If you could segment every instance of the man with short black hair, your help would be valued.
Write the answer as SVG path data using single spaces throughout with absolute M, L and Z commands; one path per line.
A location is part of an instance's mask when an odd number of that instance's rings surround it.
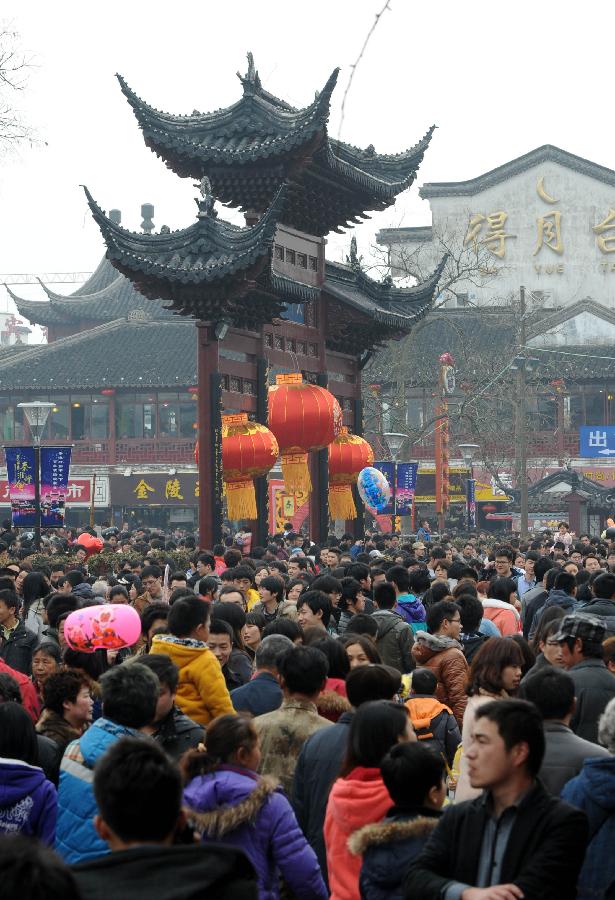
M 326 633 L 328 628 L 331 617 L 331 604 L 328 595 L 319 590 L 311 589 L 301 594 L 297 602 L 297 620 L 302 629 L 313 628 L 317 628 Z
M 477 708 L 469 745 L 465 749 L 472 787 L 484 790 L 479 798 L 448 807 L 418 859 L 412 864 L 405 882 L 406 896 L 426 900 L 562 900 L 575 900 L 578 875 L 582 865 L 588 838 L 588 822 L 585 814 L 549 795 L 537 778 L 544 755 L 545 741 L 541 717 L 537 709 L 525 700 L 506 699 L 487 703 Z
M 298 646 L 286 651 L 278 661 L 278 668 L 284 699 L 279 709 L 258 717 L 253 721 L 259 736 L 262 756 L 259 771 L 279 778 L 286 793 L 290 797 L 293 776 L 298 755 L 305 741 L 318 730 L 331 726 L 331 722 L 317 713 L 316 700 L 323 689 L 329 669 L 328 660 L 322 651 L 312 647 Z
M 248 683 L 232 690 L 230 696 L 234 707 L 237 712 L 248 712 L 254 716 L 260 716 L 279 708 L 283 699 L 282 690 L 279 683 L 279 673 L 278 664 L 281 657 L 294 646 L 292 641 L 284 635 L 270 635 L 262 640 L 257 649 L 255 657 L 255 675 Z
M 545 754 L 539 776 L 546 788 L 555 796 L 559 796 L 564 785 L 581 771 L 584 759 L 594 757 L 610 757 L 608 750 L 576 735 L 569 726 L 575 711 L 575 685 L 570 675 L 555 667 L 549 666 L 538 671 L 523 682 L 521 691 L 524 698 L 535 704 L 543 718 L 546 743 Z
M 179 669 L 168 656 L 161 654 L 148 654 L 136 658 L 128 663 L 132 665 L 144 665 L 158 677 L 160 686 L 155 715 L 153 721 L 141 730 L 153 737 L 171 759 L 178 761 L 185 752 L 198 746 L 204 739 L 204 729 L 183 713 L 175 703 L 179 677 Z
M 395 609 L 397 602 L 397 595 L 394 585 L 386 581 L 374 587 L 374 602 L 377 608 L 372 616 L 378 627 L 376 646 L 384 663 L 393 666 L 402 674 L 410 672 L 414 667 L 414 660 L 412 654 L 412 649 L 414 638 L 412 628 Z
M 347 696 L 352 709 L 343 713 L 332 727 L 319 730 L 305 741 L 298 757 L 293 779 L 292 802 L 300 827 L 317 855 L 323 876 L 327 880 L 326 856 L 323 829 L 329 792 L 339 773 L 347 748 L 349 729 L 356 709 L 365 702 L 394 699 L 401 685 L 401 676 L 396 670 L 384 665 L 377 664 L 368 666 L 361 666 L 351 670 L 346 680 Z
M 583 607 L 583 614 L 587 614 L 603 616 L 615 616 L 615 574 L 609 572 L 598 575 L 591 583 L 591 590 L 595 598 Z
M 426 619 L 428 631 L 419 631 L 416 635 L 412 653 L 417 665 L 431 669 L 436 676 L 438 683 L 436 698 L 442 703 L 450 707 L 461 729 L 467 698 L 465 687 L 469 668 L 459 639 L 461 630 L 461 608 L 451 601 L 441 600 L 428 609 Z
M 98 810 L 93 823 L 106 855 L 72 868 L 83 900 L 98 900 L 102 895 L 130 900 L 153 897 L 157 900 L 175 900 L 178 896 L 244 897 L 256 900 L 257 892 L 254 870 L 243 853 L 230 847 L 199 845 L 173 846 L 175 834 L 185 826 L 185 817 L 182 811 L 182 787 L 179 771 L 155 743 L 124 736 L 105 753 L 96 766 L 93 788 Z
M 603 659 L 603 651 L 602 644 L 606 636 L 605 626 L 601 620 L 593 616 L 582 614 L 566 615 L 561 621 L 559 630 L 552 638 L 560 643 L 564 665 L 575 684 L 576 707 L 570 726 L 577 735 L 594 743 L 598 743 L 598 720 L 609 701 L 615 697 L 615 676 L 607 669 Z
M 159 566 L 156 565 L 144 566 L 140 576 L 141 581 L 147 595 L 149 596 L 150 602 L 159 602 L 163 600 L 162 576 L 163 574 Z
M 145 667 L 124 664 L 108 670 L 100 679 L 102 698 L 102 717 L 96 720 L 81 737 L 68 745 L 62 759 L 58 797 L 58 815 L 56 835 L 56 850 L 70 863 L 97 856 L 106 851 L 106 846 L 94 830 L 93 821 L 97 808 L 92 788 L 94 764 L 119 737 L 127 735 L 133 736 L 154 719 L 160 684 L 157 677 Z

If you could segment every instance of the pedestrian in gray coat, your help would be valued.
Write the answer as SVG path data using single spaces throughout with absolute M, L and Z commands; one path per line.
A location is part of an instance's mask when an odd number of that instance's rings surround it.
M 524 698 L 535 704 L 543 718 L 545 734 L 545 753 L 539 775 L 544 785 L 552 795 L 559 796 L 564 785 L 572 778 L 580 773 L 585 759 L 596 757 L 606 757 L 610 755 L 606 749 L 575 734 L 569 726 L 575 711 L 575 687 L 572 678 L 562 670 L 554 667 L 542 668 L 521 685 Z

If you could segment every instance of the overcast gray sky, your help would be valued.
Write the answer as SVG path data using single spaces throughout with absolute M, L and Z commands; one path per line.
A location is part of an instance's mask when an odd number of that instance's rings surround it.
M 37 60 L 27 90 L 16 99 L 43 144 L 0 158 L 0 273 L 93 270 L 103 252 L 101 236 L 91 219 L 79 184 L 86 183 L 103 208 L 121 208 L 125 227 L 139 228 L 141 202 L 154 203 L 156 226 L 185 227 L 195 220 L 194 189 L 190 180 L 177 178 L 146 146 L 113 74 L 120 71 L 139 95 L 159 109 L 176 113 L 212 110 L 235 102 L 242 92 L 235 71 L 246 72 L 245 51 L 252 50 L 265 88 L 299 107 L 309 103 L 335 66 L 343 68 L 332 106 L 331 132 L 338 134 L 342 97 L 355 60 L 383 0 L 218 0 L 214 2 L 112 0 L 87 2 L 4 0 L 1 13 L 21 34 L 22 48 Z M 341 138 L 360 147 L 373 143 L 378 152 L 398 152 L 415 143 L 433 122 L 438 127 L 416 181 L 466 180 L 542 144 L 551 143 L 610 167 L 615 167 L 611 113 L 614 6 L 603 2 L 501 2 L 444 0 L 428 3 L 391 0 L 366 50 L 347 98 Z M 360 252 L 367 254 L 377 227 L 429 223 L 429 208 L 413 187 L 389 210 L 356 229 Z M 351 235 L 330 240 L 330 255 L 339 258 Z M 16 288 L 23 296 L 43 298 L 38 288 Z

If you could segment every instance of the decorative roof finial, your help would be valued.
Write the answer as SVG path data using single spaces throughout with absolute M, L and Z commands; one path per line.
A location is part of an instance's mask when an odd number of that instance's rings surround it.
M 194 198 L 199 210 L 197 218 L 216 218 L 218 214 L 214 208 L 215 200 L 212 190 L 211 182 L 207 176 L 203 176 L 198 184 L 193 185 L 198 189 L 202 199 Z
M 358 256 L 356 235 L 351 236 L 350 249 L 350 253 L 346 258 L 346 262 L 350 265 L 352 269 L 357 270 L 361 270 L 361 264 L 363 257 Z
M 153 220 L 154 212 L 154 205 L 147 203 L 141 205 L 141 215 L 143 220 L 141 224 L 141 228 L 145 234 L 151 234 L 154 229 L 154 224 Z
M 252 52 L 247 52 L 248 68 L 246 75 L 242 76 L 238 70 L 237 75 L 243 86 L 244 94 L 254 94 L 261 90 L 262 86 L 258 72 L 255 67 L 254 58 Z

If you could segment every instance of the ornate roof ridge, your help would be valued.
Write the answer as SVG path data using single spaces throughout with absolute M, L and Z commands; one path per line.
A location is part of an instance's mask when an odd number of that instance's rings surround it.
M 423 198 L 454 196 L 470 196 L 479 193 L 531 168 L 545 162 L 554 162 L 579 173 L 595 179 L 611 186 L 615 186 L 615 171 L 550 144 L 545 144 L 509 161 L 470 180 L 454 182 L 431 182 L 423 184 L 418 193 Z

